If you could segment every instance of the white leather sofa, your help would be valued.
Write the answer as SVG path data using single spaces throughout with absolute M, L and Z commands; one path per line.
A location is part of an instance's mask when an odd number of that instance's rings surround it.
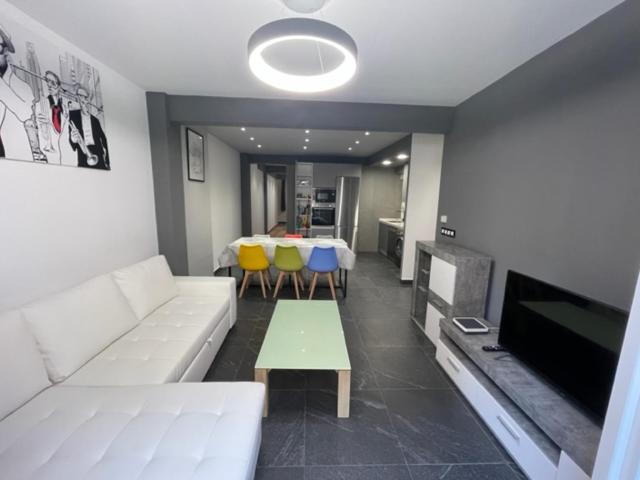
M 79 286 L 0 315 L 0 478 L 5 479 L 200 479 L 253 479 L 259 448 L 264 387 L 257 383 L 188 383 L 203 379 L 229 329 L 236 321 L 235 279 L 200 277 L 173 277 L 164 258 L 160 256 L 88 281 Z

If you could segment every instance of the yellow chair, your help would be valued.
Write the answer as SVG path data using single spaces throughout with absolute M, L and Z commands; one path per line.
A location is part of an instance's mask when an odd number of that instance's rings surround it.
M 270 291 L 271 287 L 269 277 L 265 275 L 269 268 L 269 261 L 263 247 L 258 244 L 253 245 L 245 244 L 241 244 L 239 249 L 238 260 L 239 265 L 244 271 L 244 276 L 239 296 L 239 298 L 242 298 L 252 275 L 258 273 L 260 277 L 261 286 L 263 298 L 267 298 L 265 287 L 265 280 Z

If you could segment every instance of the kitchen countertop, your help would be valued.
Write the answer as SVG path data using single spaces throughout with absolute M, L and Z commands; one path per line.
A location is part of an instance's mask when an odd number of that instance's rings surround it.
M 402 221 L 397 221 L 397 219 L 391 218 L 379 218 L 379 223 L 398 229 L 404 229 L 404 222 Z

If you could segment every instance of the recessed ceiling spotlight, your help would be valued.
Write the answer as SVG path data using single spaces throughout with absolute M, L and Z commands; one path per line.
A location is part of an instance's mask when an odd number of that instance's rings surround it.
M 257 148 L 261 149 L 259 148 L 262 148 L 262 145 L 260 144 L 258 144 L 257 147 Z
M 241 131 L 245 132 L 246 131 L 246 127 L 241 127 Z
M 360 142 L 361 141 L 357 140 L 356 139 L 355 144 L 360 144 Z
M 364 136 L 369 136 L 371 133 L 368 131 L 367 130 L 364 134 L 366 135 Z
M 386 159 L 382 161 L 382 165 L 387 166 L 391 165 L 392 163 L 392 161 L 388 159 Z
M 254 141 L 256 139 L 254 137 L 250 137 L 250 141 Z
M 399 160 L 405 160 L 409 158 L 409 155 L 405 153 L 400 153 L 402 154 L 399 154 L 395 157 Z
M 352 147 L 348 147 L 348 150 L 351 151 L 354 149 Z
M 258 79 L 271 86 L 282 90 L 301 93 L 320 92 L 334 89 L 345 84 L 355 75 L 357 67 L 357 47 L 352 37 L 343 30 L 329 23 L 309 18 L 285 18 L 264 25 L 254 32 L 248 43 L 249 65 L 251 71 Z M 336 51 L 342 59 L 341 63 L 330 71 L 309 75 L 299 75 L 280 70 L 268 63 L 264 55 L 271 46 L 287 43 L 304 43 L 315 45 L 321 44 Z M 322 66 L 322 57 L 318 63 Z
M 305 142 L 308 143 L 309 143 L 310 139 L 309 138 L 305 138 Z
M 303 149 L 306 150 L 309 148 L 305 145 L 304 147 L 303 145 Z
M 305 134 L 309 134 L 310 132 L 309 128 L 308 130 L 307 128 L 305 131 Z

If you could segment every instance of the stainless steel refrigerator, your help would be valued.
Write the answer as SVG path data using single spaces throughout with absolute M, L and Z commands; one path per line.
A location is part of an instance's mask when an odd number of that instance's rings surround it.
M 346 241 L 351 249 L 355 252 L 357 244 L 358 232 L 359 195 L 360 181 L 360 177 L 349 177 L 341 176 L 336 178 L 336 199 L 335 222 L 335 238 L 339 238 Z

